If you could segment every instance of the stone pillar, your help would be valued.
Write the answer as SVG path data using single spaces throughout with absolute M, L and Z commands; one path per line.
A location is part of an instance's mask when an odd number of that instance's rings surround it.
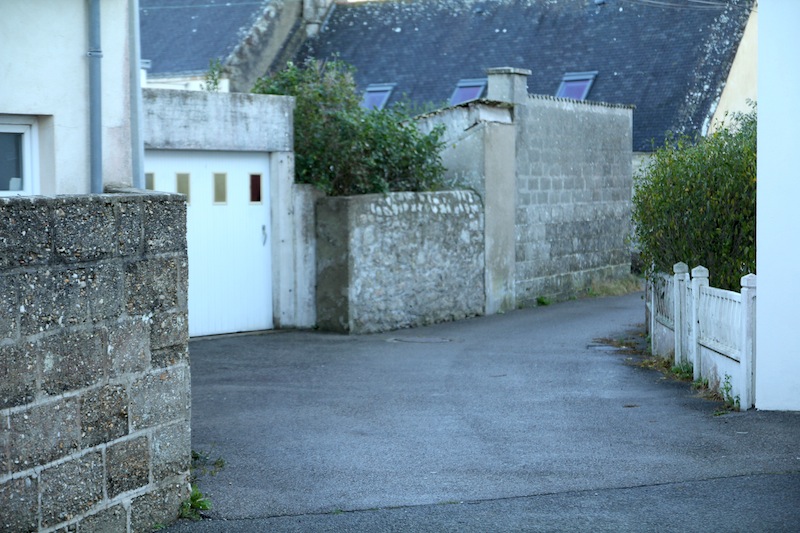
M 523 105 L 527 102 L 528 95 L 527 88 L 527 77 L 531 75 L 531 71 L 527 69 L 508 67 L 500 67 L 487 69 L 488 83 L 487 98 L 491 100 L 510 103 L 514 104 Z

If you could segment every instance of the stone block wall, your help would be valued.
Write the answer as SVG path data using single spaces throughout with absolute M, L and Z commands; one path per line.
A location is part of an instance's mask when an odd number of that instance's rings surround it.
M 422 325 L 484 314 L 484 223 L 482 202 L 476 194 L 465 190 L 430 193 L 397 193 L 351 197 L 325 197 L 317 202 L 316 216 L 317 238 L 317 323 L 321 329 L 353 333 L 368 333 Z
M 519 306 L 535 305 L 538 297 L 561 299 L 579 294 L 595 283 L 617 278 L 630 274 L 630 248 L 629 244 L 632 183 L 631 171 L 632 111 L 630 107 L 536 96 L 530 96 L 525 106 L 516 107 L 517 140 L 516 273 L 516 299 Z
M 144 532 L 175 519 L 187 494 L 190 459 L 190 379 L 188 355 L 186 223 L 185 201 L 179 195 L 126 193 L 80 196 L 0 198 L 0 532 L 65 531 Z

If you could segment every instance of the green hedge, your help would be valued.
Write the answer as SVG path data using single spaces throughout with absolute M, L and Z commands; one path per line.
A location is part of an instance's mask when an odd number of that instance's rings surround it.
M 644 265 L 653 265 L 655 271 L 672 272 L 673 264 L 682 261 L 693 267 L 701 265 L 709 269 L 712 286 L 739 291 L 741 277 L 756 270 L 756 203 L 757 115 L 755 107 L 750 113 L 735 115 L 729 125 L 695 142 L 687 137 L 670 138 L 665 146 L 655 152 L 652 161 L 634 178 L 633 220 Z
M 435 129 L 431 134 L 422 134 L 405 113 L 398 110 L 365 110 L 360 105 L 360 99 L 354 84 L 352 67 L 340 61 L 322 62 L 310 59 L 301 67 L 290 63 L 285 70 L 257 80 L 253 93 L 289 95 L 296 98 L 294 121 L 296 182 L 313 184 L 330 195 L 346 195 L 376 193 L 394 191 L 427 191 L 441 188 L 445 170 L 441 162 L 442 128 Z

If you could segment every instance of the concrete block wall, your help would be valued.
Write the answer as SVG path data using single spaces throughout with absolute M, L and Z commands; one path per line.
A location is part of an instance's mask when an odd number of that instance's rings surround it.
M 538 297 L 561 299 L 580 294 L 594 282 L 618 278 L 630 273 L 629 235 L 632 186 L 631 167 L 632 132 L 632 111 L 631 107 L 577 101 L 540 96 L 530 96 L 525 106 L 516 106 L 517 142 L 516 268 L 516 298 L 519 306 L 535 305 Z
M 369 333 L 416 326 L 484 314 L 484 228 L 483 207 L 479 196 L 466 190 L 430 193 L 397 193 L 348 197 L 326 197 L 318 200 L 316 209 L 317 245 L 316 252 L 317 274 L 317 323 L 321 329 L 353 333 Z
M 477 101 L 446 109 L 418 119 L 417 123 L 421 131 L 428 133 L 437 125 L 444 125 L 442 161 L 447 170 L 445 179 L 447 186 L 458 189 L 470 189 L 480 196 L 484 208 L 485 284 L 485 314 L 491 314 L 513 310 L 516 306 L 515 289 L 515 247 L 514 208 L 516 196 L 516 128 L 513 122 L 513 106 L 507 103 Z M 515 86 L 512 81 L 504 86 Z
M 0 532 L 73 531 L 144 532 L 175 519 L 187 494 L 190 459 L 190 378 L 188 354 L 185 201 L 178 195 L 125 193 L 82 196 L 0 198 Z

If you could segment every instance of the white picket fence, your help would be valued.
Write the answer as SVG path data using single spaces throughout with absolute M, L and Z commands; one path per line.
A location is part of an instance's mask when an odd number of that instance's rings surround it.
M 663 357 L 674 357 L 675 365 L 689 363 L 693 364 L 694 380 L 707 379 L 710 387 L 723 393 L 726 389 L 730 399 L 738 399 L 741 409 L 748 409 L 755 404 L 755 337 L 756 275 L 750 274 L 741 278 L 741 293 L 709 287 L 709 271 L 701 265 L 691 270 L 691 276 L 686 263 L 676 263 L 672 277 L 665 274 L 657 275 L 648 287 L 649 328 L 652 353 Z

